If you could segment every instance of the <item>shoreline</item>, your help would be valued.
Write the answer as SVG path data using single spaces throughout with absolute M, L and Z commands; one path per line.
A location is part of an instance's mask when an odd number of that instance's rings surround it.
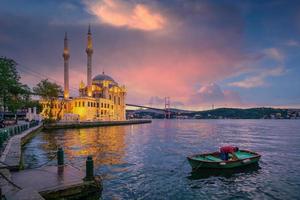
M 113 126 L 132 125 L 139 124 L 152 123 L 152 120 L 127 120 L 125 121 L 104 121 L 90 122 L 84 121 L 86 122 L 61 122 L 44 125 L 44 129 L 48 130 L 55 129 L 61 129 L 84 128 L 88 128 L 106 126 Z
M 90 196 L 97 198 L 101 197 L 102 187 L 102 179 L 93 175 L 93 177 L 87 180 L 84 172 L 67 164 L 59 165 L 55 166 L 51 165 L 43 165 L 37 168 L 27 169 L 23 169 L 23 158 L 22 160 L 23 153 L 22 148 L 29 140 L 43 129 L 43 124 L 41 123 L 36 126 L 28 129 L 17 135 L 12 136 L 5 147 L 0 159 L 0 175 L 1 195 L 4 195 L 8 199 L 24 199 L 31 200 L 54 199 L 59 199 L 64 198 L 69 199 L 76 198 L 74 199 L 86 198 Z
M 26 130 L 22 133 L 17 135 L 12 136 L 8 141 L 1 155 L 0 161 L 7 164 L 3 167 L 1 168 L 7 168 L 10 170 L 17 170 L 20 168 L 22 159 L 22 146 L 28 142 L 33 136 L 42 130 L 42 123 L 34 127 L 30 128 Z

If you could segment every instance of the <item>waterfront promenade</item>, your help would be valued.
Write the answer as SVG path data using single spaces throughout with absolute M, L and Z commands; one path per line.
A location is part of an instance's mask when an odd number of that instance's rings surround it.
M 9 127 L 1 130 L 1 135 L 5 135 L 5 140 L 1 141 L 4 148 L 0 160 L 0 178 L 1 194 L 10 199 L 26 199 L 30 200 L 39 199 L 53 199 L 62 198 L 67 199 L 74 198 L 83 198 L 87 197 L 97 199 L 100 197 L 102 189 L 102 182 L 100 177 L 94 176 L 93 162 L 92 157 L 88 157 L 86 164 L 86 168 L 85 173 L 79 169 L 70 165 L 65 165 L 64 162 L 63 150 L 57 153 L 57 155 L 51 159 L 57 159 L 57 165 L 47 166 L 48 162 L 44 163 L 36 168 L 23 170 L 22 146 L 26 144 L 29 140 L 43 129 L 79 128 L 84 127 L 111 126 L 147 123 L 151 123 L 151 120 L 129 120 L 127 121 L 92 122 L 66 123 L 57 123 L 45 126 L 41 123 L 35 125 L 31 127 L 28 123 L 13 127 Z
M 42 123 L 40 123 L 35 126 L 28 129 L 29 125 L 25 124 L 26 128 L 19 134 L 14 135 L 10 135 L 10 137 L 1 156 L 0 161 L 1 161 L 0 166 L 0 168 L 6 168 L 10 170 L 18 170 L 22 165 L 21 161 L 22 153 L 21 149 L 22 145 L 26 143 L 32 136 L 42 129 Z
M 22 128 L 17 127 L 16 130 L 21 130 L 17 134 L 9 135 L 11 127 L 3 131 L 3 133 L 8 132 L 8 140 L 0 159 L 0 178 L 1 196 L 5 196 L 5 198 L 15 200 L 23 199 L 29 200 L 50 199 L 63 198 L 67 199 L 77 197 L 75 198 L 95 197 L 95 199 L 99 198 L 102 189 L 100 177 L 93 177 L 93 167 L 89 167 L 90 171 L 86 170 L 86 173 L 76 168 L 69 165 L 65 165 L 63 159 L 63 151 L 61 151 L 57 166 L 46 166 L 48 162 L 45 163 L 34 169 L 29 169 L 18 171 L 23 168 L 22 157 L 22 146 L 25 144 L 36 134 L 43 128 L 43 124 L 40 123 L 30 129 L 28 124 L 21 124 Z M 90 163 L 94 161 L 89 160 Z

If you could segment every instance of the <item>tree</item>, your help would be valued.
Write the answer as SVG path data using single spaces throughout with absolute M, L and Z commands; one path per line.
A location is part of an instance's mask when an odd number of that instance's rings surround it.
M 24 102 L 29 101 L 30 101 L 30 88 L 26 85 L 22 84 L 20 81 L 20 76 L 17 71 L 16 69 L 17 63 L 13 60 L 8 58 L 2 57 L 0 57 L 0 106 L 3 106 L 4 110 L 6 107 L 10 111 L 14 112 L 18 109 L 24 107 Z
M 44 100 L 48 108 L 44 109 L 44 114 L 49 120 L 53 120 L 52 110 L 54 105 L 54 103 L 63 92 L 62 87 L 59 85 L 55 83 L 48 81 L 48 79 L 44 79 L 39 82 L 36 87 L 33 88 L 33 91 L 43 99 L 41 100 Z M 57 115 L 56 118 L 58 118 Z

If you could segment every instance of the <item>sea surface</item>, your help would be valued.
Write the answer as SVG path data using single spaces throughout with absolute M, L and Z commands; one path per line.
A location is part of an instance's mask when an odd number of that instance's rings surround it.
M 102 199 L 218 199 L 300 199 L 300 120 L 153 120 L 152 124 L 76 129 L 65 129 L 42 132 L 32 139 L 24 148 L 24 160 L 27 168 L 36 167 L 52 159 L 58 146 L 63 146 L 65 153 L 66 162 L 78 168 L 85 169 L 85 160 L 88 155 L 92 155 L 95 163 L 95 173 L 102 176 L 104 188 L 102 195 Z M 235 170 L 227 172 L 215 172 L 205 171 L 198 173 L 191 173 L 191 169 L 186 159 L 188 155 L 195 153 L 217 151 L 221 145 L 235 144 L 242 149 L 254 150 L 262 155 L 259 165 L 241 170 Z M 57 164 L 55 159 L 47 164 Z

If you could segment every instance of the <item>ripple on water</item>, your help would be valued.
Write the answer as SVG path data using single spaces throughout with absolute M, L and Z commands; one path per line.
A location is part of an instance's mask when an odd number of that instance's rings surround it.
M 49 132 L 43 132 L 32 139 L 24 148 L 24 158 L 28 166 L 36 166 L 50 159 L 59 144 L 65 148 L 66 162 L 84 170 L 86 155 L 93 155 L 96 173 L 101 175 L 104 181 L 103 199 L 245 199 L 298 199 L 300 195 L 300 133 L 300 122 L 295 120 L 157 120 L 153 120 L 152 124 L 112 127 L 81 129 L 57 130 Z M 253 150 L 259 152 L 262 156 L 259 167 L 252 169 L 222 173 L 203 172 L 196 174 L 191 174 L 191 169 L 186 160 L 186 156 L 194 153 L 216 151 L 221 145 L 236 144 L 241 148 Z

